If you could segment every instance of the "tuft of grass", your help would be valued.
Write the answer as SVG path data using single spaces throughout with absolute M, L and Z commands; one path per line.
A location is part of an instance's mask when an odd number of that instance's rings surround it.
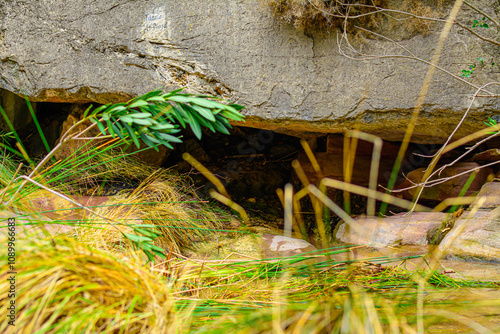
M 228 215 L 222 216 L 220 212 L 216 212 L 199 199 L 189 185 L 187 180 L 166 171 L 158 171 L 142 182 L 137 189 L 130 193 L 113 196 L 105 205 L 94 209 L 96 213 L 117 222 L 121 222 L 134 225 L 143 224 L 152 225 L 160 234 L 155 240 L 155 244 L 167 251 L 172 250 L 179 253 L 186 248 L 194 248 L 197 243 L 214 234 L 213 230 L 221 229 L 224 223 L 229 221 Z M 78 240 L 88 243 L 100 248 L 120 244 L 125 241 L 122 233 L 132 233 L 132 229 L 124 224 L 115 224 L 116 228 L 100 217 L 89 214 L 87 223 L 78 228 Z
M 17 242 L 16 253 L 15 297 L 16 305 L 15 333 L 125 333 L 166 332 L 174 321 L 175 313 L 173 300 L 168 287 L 164 281 L 136 262 L 130 259 L 125 260 L 74 242 L 74 240 L 57 238 L 55 241 Z M 4 251 L 0 256 L 0 266 L 2 270 L 0 289 L 0 308 L 6 310 L 11 300 L 7 295 L 9 288 L 7 255 Z M 7 321 L 1 321 L 0 331 L 4 333 L 12 332 L 13 327 L 8 325 Z
M 86 145 L 79 147 L 72 155 L 48 166 L 34 177 L 36 181 L 64 195 L 99 195 L 103 187 L 113 186 L 114 182 L 126 182 L 137 187 L 134 191 L 125 191 L 109 197 L 107 202 L 91 209 L 93 213 L 78 208 L 72 203 L 31 183 L 27 184 L 13 203 L 14 210 L 22 214 L 39 213 L 52 218 L 54 224 L 75 226 L 79 241 L 92 245 L 97 248 L 108 249 L 121 245 L 126 241 L 126 234 L 137 234 L 134 228 L 142 228 L 146 233 L 156 231 L 161 235 L 155 238 L 155 244 L 167 251 L 172 250 L 179 253 L 186 248 L 194 248 L 199 241 L 214 234 L 212 230 L 221 228 L 224 223 L 228 221 L 228 216 L 215 211 L 197 196 L 189 180 L 170 171 L 146 165 L 120 150 L 124 142 L 117 140 L 111 140 L 98 146 Z M 5 182 L 10 182 L 15 164 L 11 162 L 3 167 L 6 173 Z M 6 198 L 16 191 L 16 186 L 11 186 Z M 40 220 L 40 226 L 48 222 Z M 30 224 L 38 225 L 36 221 Z
M 16 169 L 17 166 L 14 159 L 13 160 L 12 156 L 4 152 L 0 158 L 1 162 L 0 167 L 0 183 L 1 187 L 4 187 L 8 185 L 14 176 Z
M 477 317 L 469 318 L 471 308 L 481 308 L 493 316 L 499 314 L 495 310 L 499 304 L 499 300 L 489 301 L 468 301 L 464 300 L 442 301 L 434 301 L 423 314 L 422 318 L 424 323 L 421 330 L 416 329 L 417 318 L 415 307 L 415 296 L 402 302 L 374 294 L 369 294 L 360 290 L 355 285 L 351 285 L 346 293 L 332 295 L 327 298 L 296 303 L 283 299 L 271 306 L 265 307 L 249 304 L 219 306 L 219 312 L 224 314 L 216 322 L 193 328 L 192 333 L 217 333 L 232 332 L 249 334 L 266 333 L 337 333 L 358 334 L 407 333 L 429 332 L 436 333 L 494 333 L 489 328 L 495 328 L 495 321 L 488 321 L 486 316 L 478 321 Z M 237 307 L 241 308 L 239 313 L 230 312 Z M 208 304 L 212 309 L 216 309 L 215 305 Z M 207 313 L 207 318 L 211 316 Z

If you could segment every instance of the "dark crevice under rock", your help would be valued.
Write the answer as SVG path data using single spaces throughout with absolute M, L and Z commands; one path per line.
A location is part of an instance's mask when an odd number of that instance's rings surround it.
M 252 213 L 259 215 L 265 220 L 275 220 L 283 216 L 281 205 L 275 191 L 288 183 L 293 183 L 296 192 L 303 187 L 290 165 L 295 158 L 301 163 L 311 181 L 319 180 L 313 171 L 312 167 L 301 146 L 300 139 L 307 139 L 320 163 L 324 176 L 343 179 L 343 135 L 338 133 L 328 134 L 293 128 L 289 131 L 286 125 L 276 128 L 272 125 L 278 132 L 271 131 L 262 123 L 250 123 L 246 125 L 260 125 L 263 129 L 248 127 L 235 126 L 229 136 L 204 130 L 202 141 L 198 140 L 188 128 L 182 132 L 183 143 L 174 145 L 174 150 L 163 150 L 159 154 L 152 150 L 140 153 L 137 157 L 143 161 L 165 167 L 190 176 L 203 196 L 209 198 L 209 189 L 213 187 L 209 181 L 182 159 L 182 154 L 187 151 L 203 164 L 223 182 L 232 198 Z M 76 110 L 80 113 L 89 105 L 62 103 L 38 102 L 32 104 L 36 111 L 37 117 L 50 146 L 53 147 L 61 134 L 63 124 L 70 113 L 77 118 Z M 409 172 L 428 165 L 430 160 L 429 156 L 437 151 L 442 145 L 433 143 L 424 144 L 410 143 L 398 177 L 398 184 L 402 183 Z M 360 140 L 357 147 L 353 182 L 366 187 L 369 174 L 373 145 Z M 378 185 L 386 186 L 401 143 L 384 141 L 379 172 Z M 22 139 L 31 157 L 41 157 L 47 152 L 32 122 L 23 125 Z M 352 195 L 352 214 L 360 214 L 366 211 L 366 198 Z M 441 159 L 441 163 L 449 162 L 465 152 L 467 148 L 463 147 L 450 152 Z M 478 148 L 475 153 L 498 147 L 498 141 L 490 141 Z M 16 119 L 26 118 L 30 113 L 25 108 L 16 107 Z M 328 195 L 342 205 L 342 192 L 330 190 Z M 313 221 L 312 208 L 304 203 L 305 216 L 310 216 L 311 225 Z M 431 206 L 437 202 L 423 203 Z M 295 136 L 283 134 L 289 132 Z M 390 208 L 396 212 L 398 208 Z M 466 158 L 473 158 L 472 154 Z

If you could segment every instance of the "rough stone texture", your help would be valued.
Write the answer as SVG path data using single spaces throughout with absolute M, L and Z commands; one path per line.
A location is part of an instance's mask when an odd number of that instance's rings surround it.
M 229 260 L 239 259 L 238 261 L 249 259 L 273 259 L 301 254 L 318 250 L 311 244 L 301 239 L 286 237 L 280 235 L 270 234 L 268 229 L 266 233 L 252 234 L 247 234 L 233 233 L 223 234 L 199 244 L 194 252 L 187 251 L 191 256 L 195 258 L 216 259 L 220 260 L 224 259 L 224 261 Z M 273 232 L 278 233 L 282 231 L 277 230 Z M 306 254 L 309 256 L 314 256 L 314 254 Z M 307 263 L 307 261 L 299 263 Z
M 86 219 L 87 215 L 85 211 L 66 200 L 59 197 L 45 190 L 39 190 L 30 196 L 28 201 L 25 197 L 22 201 L 24 205 L 25 213 L 15 213 L 7 211 L 0 211 L 0 224 L 6 227 L 8 218 L 14 218 L 16 223 L 16 238 L 30 238 L 67 233 L 71 234 L 76 233 L 76 225 L 68 225 L 61 223 L 61 221 L 80 220 Z M 80 204 L 89 207 L 99 206 L 105 204 L 110 198 L 106 196 L 76 196 L 68 195 L 71 199 Z M 0 240 L 8 236 L 8 232 L 7 228 L 0 228 Z M 33 222 L 39 222 L 39 224 L 33 224 Z
M 472 208 L 479 206 L 480 209 L 492 209 L 496 208 L 500 206 L 500 182 L 488 182 L 483 185 L 475 200 L 470 206 Z
M 56 220 L 75 220 L 84 219 L 88 214 L 85 210 L 62 198 L 45 190 L 38 190 L 30 195 L 28 198 L 24 198 L 20 200 L 27 212 L 32 212 L 45 217 Z M 109 200 L 109 196 L 80 196 L 68 195 L 72 200 L 82 205 L 92 207 L 102 205 Z
M 190 91 L 224 96 L 246 106 L 247 125 L 296 134 L 300 132 L 339 132 L 357 127 L 361 130 L 379 135 L 388 140 L 401 140 L 427 68 L 423 62 L 406 58 L 378 58 L 370 60 L 354 60 L 339 54 L 338 31 L 302 31 L 277 19 L 261 0 L 213 0 L 197 1 L 175 0 L 89 0 L 71 1 L 53 0 L 39 1 L 0 0 L 0 87 L 18 94 L 24 92 L 34 101 L 71 102 L 114 102 L 124 100 L 160 86 L 172 87 L 187 86 Z M 475 88 L 449 76 L 438 68 L 426 99 L 413 139 L 418 142 L 441 142 L 447 137 L 466 109 Z M 447 38 L 439 64 L 457 76 L 480 56 L 486 61 L 499 59 L 499 48 L 481 40 L 455 26 Z M 427 35 L 403 32 L 397 27 L 381 27 L 393 38 L 420 58 L 429 62 L 434 51 L 440 27 L 437 23 Z M 486 116 L 493 116 L 500 106 L 499 99 L 480 98 L 474 102 L 471 113 L 457 135 L 462 136 L 483 127 Z M 369 38 L 354 46 L 367 55 L 409 55 L 390 40 Z M 493 81 L 499 81 L 499 72 L 488 66 L 478 65 L 471 78 L 465 80 L 477 86 Z M 474 4 L 495 17 L 496 0 L 482 0 Z M 464 6 L 460 19 L 467 27 L 478 14 Z M 491 23 L 491 29 L 479 32 L 490 38 L 496 38 L 497 28 Z
M 459 258 L 469 260 L 479 260 L 500 262 L 500 208 L 490 211 L 478 211 L 471 216 L 471 212 L 464 212 L 461 218 L 456 221 L 454 227 L 446 236 L 440 244 L 439 249 L 450 257 Z
M 458 197 L 466 183 L 473 169 L 479 167 L 479 164 L 472 162 L 467 162 L 465 163 L 459 163 L 447 168 L 438 176 L 432 178 L 432 180 L 442 178 L 455 177 L 447 181 L 430 187 L 426 187 L 422 193 L 420 199 L 425 200 L 431 200 L 442 201 L 448 198 Z M 487 167 L 479 169 L 477 174 L 465 194 L 465 196 L 469 196 L 478 192 L 486 181 L 489 175 L 493 173 L 492 169 Z M 413 184 L 420 183 L 424 174 L 425 168 L 419 168 L 409 173 L 406 178 L 410 181 L 405 181 L 396 187 L 398 189 L 404 189 L 413 185 Z M 409 200 L 412 200 L 418 188 L 412 188 L 401 192 L 402 197 Z M 467 173 L 459 176 L 453 177 L 463 173 Z
M 54 223 L 51 219 L 37 215 L 24 214 L 20 219 L 17 214 L 9 211 L 0 211 L 0 224 L 4 227 L 0 229 L 0 240 L 5 243 L 7 243 L 9 235 L 9 231 L 7 227 L 8 219 L 14 217 L 16 226 L 15 229 L 17 240 L 22 239 L 32 239 L 36 237 L 40 238 L 65 233 L 75 233 L 75 228 L 71 226 Z M 33 224 L 33 220 L 38 222 L 41 224 Z
M 78 150 L 85 146 L 88 148 L 88 142 L 81 140 L 68 140 L 62 144 L 61 148 L 55 153 L 56 160 L 63 160 L 71 156 Z M 63 122 L 61 131 L 61 135 L 57 141 L 59 144 L 62 138 L 72 126 L 80 120 L 79 114 L 70 114 L 67 119 Z M 92 124 L 90 121 L 75 127 L 69 135 L 68 133 L 68 139 L 75 135 L 83 131 Z M 100 134 L 99 128 L 95 127 L 85 133 L 83 137 L 94 137 Z M 103 140 L 96 140 L 94 145 L 98 146 L 103 143 Z M 80 154 L 82 153 L 80 150 Z
M 337 231 L 336 236 L 337 240 L 346 244 L 363 245 L 368 245 L 378 247 L 408 245 L 424 245 L 428 244 L 427 235 L 431 229 L 439 228 L 443 222 L 447 217 L 447 213 L 437 213 L 416 212 L 407 217 L 403 214 L 398 214 L 387 218 L 367 217 L 363 216 L 355 219 L 355 222 L 359 228 L 353 228 L 345 223 L 341 224 Z

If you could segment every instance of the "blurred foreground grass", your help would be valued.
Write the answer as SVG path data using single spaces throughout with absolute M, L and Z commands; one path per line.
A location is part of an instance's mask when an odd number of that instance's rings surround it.
M 201 261 L 171 254 L 169 260 L 145 266 L 146 258 L 142 252 L 135 251 L 130 247 L 103 250 L 75 241 L 73 237 L 35 235 L 27 239 L 18 239 L 16 253 L 16 299 L 17 316 L 15 329 L 4 321 L 0 322 L 0 331 L 7 333 L 227 333 L 387 333 L 456 332 L 494 333 L 500 331 L 500 284 L 496 282 L 483 282 L 452 279 L 442 274 L 425 270 L 409 271 L 398 265 L 408 259 L 373 258 L 361 261 L 343 261 L 327 260 L 325 256 L 349 252 L 351 247 L 346 246 L 278 259 L 254 260 Z M 9 288 L 7 254 L 0 255 L 1 276 L 0 291 L 0 310 L 6 311 L 10 301 L 7 294 Z

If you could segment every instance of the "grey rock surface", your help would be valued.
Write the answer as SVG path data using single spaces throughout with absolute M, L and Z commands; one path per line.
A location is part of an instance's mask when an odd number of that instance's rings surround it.
M 69 0 L 0 0 L 0 87 L 20 95 L 24 92 L 32 101 L 104 103 L 122 101 L 162 86 L 170 89 L 185 86 L 188 91 L 223 96 L 246 106 L 247 125 L 294 134 L 304 132 L 339 132 L 356 127 L 389 140 L 401 140 L 427 70 L 425 63 L 416 59 L 429 62 L 435 49 L 441 26 L 435 23 L 430 34 L 408 33 L 388 26 L 385 30 L 400 46 L 386 39 L 366 38 L 354 46 L 365 54 L 378 55 L 409 55 L 401 46 L 411 51 L 414 56 L 399 58 L 370 58 L 352 54 L 358 61 L 340 54 L 348 51 L 344 42 L 339 49 L 337 30 L 301 31 L 273 16 L 269 8 L 261 0 Z M 490 66 L 478 66 L 471 78 L 452 79 L 443 69 L 437 69 L 412 140 L 421 142 L 441 142 L 449 135 L 464 113 L 476 88 L 490 81 L 499 81 L 499 72 Z M 461 71 L 481 57 L 487 62 L 500 60 L 498 46 L 482 41 L 460 28 L 452 27 L 438 64 L 460 78 Z M 462 136 L 483 127 L 483 120 L 499 111 L 499 99 L 481 98 L 474 102 L 471 113 L 457 135 Z M 495 17 L 499 2 L 493 0 L 480 0 L 476 5 Z M 459 19 L 468 27 L 478 15 L 465 6 Z M 491 29 L 479 32 L 490 38 L 497 39 L 497 27 L 492 24 Z M 441 16 L 446 18 L 447 9 Z

